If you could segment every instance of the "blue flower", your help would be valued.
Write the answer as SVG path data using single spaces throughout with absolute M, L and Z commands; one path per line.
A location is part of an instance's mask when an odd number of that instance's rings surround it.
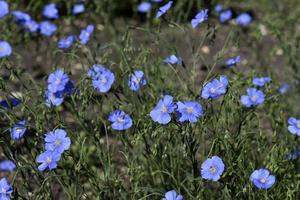
M 180 122 L 183 122 L 188 121 L 192 123 L 198 122 L 197 121 L 197 119 L 203 115 L 203 109 L 200 103 L 191 101 L 179 102 L 181 101 L 177 102 L 177 107 L 176 112 Z
M 288 120 L 288 124 L 289 124 L 288 128 L 289 132 L 295 135 L 300 136 L 300 119 L 297 119 L 293 117 L 290 117 Z
M 159 8 L 159 10 L 156 15 L 156 18 L 158 18 L 165 14 L 171 7 L 173 3 L 173 1 L 169 1 L 168 3 L 163 6 Z
M 60 159 L 61 158 L 61 154 L 55 151 L 46 151 L 37 156 L 36 161 L 37 163 L 41 163 L 38 168 L 39 170 L 40 171 L 44 171 L 48 166 L 49 170 L 55 169 L 57 167 L 57 163 Z
M 228 80 L 226 76 L 220 76 L 220 79 L 213 79 L 212 81 L 205 84 L 202 90 L 201 97 L 205 99 L 209 99 L 210 98 L 215 99 L 219 97 L 221 95 L 225 94 L 227 91 L 228 84 Z
M 202 178 L 208 180 L 217 181 L 219 180 L 221 176 L 224 171 L 225 166 L 221 158 L 217 156 L 212 156 L 214 157 L 209 158 L 202 163 L 201 168 L 201 174 Z
M 10 56 L 12 52 L 12 49 L 9 43 L 5 41 L 0 41 L 0 59 L 6 57 Z
M 25 29 L 32 33 L 32 32 L 36 32 L 39 28 L 39 24 L 34 20 L 29 20 L 25 21 L 23 25 Z
M 102 93 L 108 92 L 110 89 L 115 79 L 114 75 L 110 70 L 106 68 L 102 65 L 92 65 L 94 66 L 90 68 L 88 72 L 88 76 L 92 79 L 92 84 L 95 89 Z
M 71 36 L 66 37 L 68 38 L 64 38 L 58 41 L 58 48 L 63 49 L 67 49 L 71 47 L 75 40 L 75 36 L 71 35 Z
M 176 56 L 177 55 L 172 55 L 168 57 L 164 60 L 164 62 L 172 65 L 176 65 L 177 63 L 177 65 L 182 63 L 182 59 L 181 58 Z
M 228 59 L 225 61 L 225 65 L 230 68 L 233 66 L 238 65 L 236 64 L 240 63 L 240 56 L 236 56 L 238 57 L 233 57 Z
M 112 129 L 117 130 L 124 130 L 129 129 L 132 125 L 133 123 L 131 117 L 123 111 L 121 110 L 117 110 L 115 111 L 110 113 L 109 118 L 109 120 L 112 124 Z
M 250 179 L 250 180 L 257 188 L 262 189 L 268 189 L 272 187 L 272 186 L 275 182 L 275 176 L 271 175 L 270 174 L 269 170 L 265 169 L 258 169 L 260 170 L 256 170 L 251 174 Z
M 58 10 L 55 4 L 54 3 L 50 3 L 50 4 L 45 5 L 43 11 L 43 16 L 49 19 L 55 19 L 59 18 L 58 11 Z
M 247 13 L 243 13 L 239 15 L 236 19 L 236 23 L 239 25 L 244 26 L 242 27 L 247 27 L 250 23 L 252 21 L 252 17 Z
M 300 148 L 296 149 L 292 151 L 291 152 L 286 154 L 285 157 L 286 160 L 294 160 L 299 158 L 300 156 L 300 149 L 298 149 Z
M 54 151 L 58 153 L 62 154 L 64 151 L 69 149 L 71 144 L 71 141 L 69 137 L 67 137 L 67 133 L 62 129 L 57 129 L 52 132 L 48 132 L 45 136 L 45 149 L 48 151 Z
M 278 90 L 280 94 L 284 94 L 288 92 L 291 88 L 289 84 L 287 83 L 283 83 Z
M 30 14 L 29 16 L 27 13 L 20 11 L 13 11 L 12 14 L 14 16 L 16 23 L 21 24 L 22 24 L 27 21 L 31 20 Z
M 221 12 L 219 18 L 220 22 L 223 23 L 229 21 L 232 17 L 232 11 L 230 10 L 225 10 Z
M 161 124 L 167 124 L 171 121 L 171 117 L 170 114 L 176 109 L 176 105 L 177 104 L 173 103 L 173 97 L 169 95 L 165 95 L 162 99 L 160 99 L 156 106 L 150 113 L 152 120 Z
M 10 200 L 10 195 L 13 191 L 12 187 L 11 187 L 6 178 L 2 178 L 0 181 L 0 200 Z
M 84 4 L 80 3 L 81 4 L 75 4 L 73 7 L 72 12 L 74 15 L 82 13 L 85 11 L 85 7 Z
M 177 195 L 176 191 L 174 190 L 170 190 L 172 191 L 168 191 L 165 195 L 165 197 L 161 200 L 183 200 L 183 196 L 179 194 Z
M 57 28 L 57 26 L 53 23 L 46 21 L 42 22 L 40 24 L 40 30 L 41 34 L 46 36 L 50 36 L 56 32 Z
M 9 7 L 7 2 L 6 1 L 2 1 L 2 0 L 0 2 L 0 18 L 4 17 L 5 16 L 9 13 Z
M 202 10 L 199 12 L 198 13 L 194 18 L 195 19 L 192 19 L 191 23 L 193 28 L 195 28 L 199 24 L 207 20 L 208 20 L 208 16 L 207 12 L 208 14 L 208 9 L 203 9 L 205 10 Z
M 136 91 L 138 91 L 140 88 L 141 87 L 146 85 L 147 83 L 147 81 L 145 80 L 143 71 L 139 70 L 135 70 L 134 73 L 135 74 L 132 74 L 128 81 L 128 86 L 129 86 L 131 90 Z
M 157 3 L 163 1 L 161 0 L 151 0 L 152 2 Z
M 48 107 L 57 106 L 61 105 L 63 103 L 64 99 L 64 93 L 62 91 L 56 92 L 54 93 L 48 90 L 46 90 L 45 94 L 46 104 Z
M 14 107 L 18 106 L 21 102 L 22 101 L 16 98 L 10 98 L 6 100 L 5 99 L 1 100 L 0 101 L 0 106 L 2 106 L 4 108 L 8 109 L 12 109 Z
M 252 82 L 254 85 L 262 87 L 263 86 L 267 83 L 271 82 L 272 79 L 269 77 L 259 77 L 261 78 L 256 77 L 252 80 L 254 81 Z
M 4 171 L 9 172 L 13 171 L 16 167 L 15 163 L 13 161 L 9 160 L 4 160 L 0 162 L 0 170 Z
M 143 13 L 147 13 L 151 10 L 152 6 L 151 3 L 147 2 L 143 2 L 139 4 L 137 8 L 138 12 Z
M 70 80 L 68 76 L 63 70 L 59 69 L 49 75 L 48 80 L 48 90 L 51 92 L 63 91 L 64 90 L 66 85 L 69 81 Z
M 20 121 L 16 124 L 15 124 L 13 128 L 12 127 L 10 131 L 11 135 L 11 138 L 14 140 L 20 140 L 22 138 L 25 133 L 27 129 L 26 127 L 26 123 L 23 119 L 23 121 Z
M 80 43 L 85 45 L 89 41 L 90 37 L 94 30 L 94 26 L 92 25 L 88 25 L 85 29 L 81 30 L 81 32 L 79 36 Z
M 247 95 L 242 95 L 241 100 L 242 104 L 247 107 L 255 106 L 259 105 L 263 103 L 265 99 L 265 95 L 262 91 L 258 90 L 255 88 L 248 88 L 247 91 Z
M 219 12 L 223 10 L 223 6 L 219 4 L 217 4 L 214 8 L 215 11 L 218 12 Z

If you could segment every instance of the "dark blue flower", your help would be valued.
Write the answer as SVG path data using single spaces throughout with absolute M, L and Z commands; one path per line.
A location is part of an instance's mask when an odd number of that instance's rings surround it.
M 279 88 L 278 90 L 280 94 L 284 94 L 288 92 L 291 88 L 289 84 L 287 83 L 283 83 Z
M 12 14 L 14 16 L 16 23 L 21 24 L 22 24 L 27 21 L 31 20 L 30 14 L 29 16 L 27 13 L 20 11 L 13 11 Z
M 271 82 L 272 79 L 269 77 L 258 77 L 260 78 L 256 77 L 252 80 L 254 81 L 252 82 L 254 85 L 262 87 L 263 86 L 267 83 Z
M 171 116 L 170 114 L 176 109 L 176 105 L 173 101 L 173 97 L 169 95 L 165 95 L 162 99 L 161 98 L 155 107 L 150 113 L 152 120 L 161 124 L 168 124 L 171 120 Z
M 55 19 L 59 18 L 58 10 L 55 4 L 54 3 L 50 3 L 50 4 L 45 5 L 43 11 L 43 16 L 49 19 Z
M 55 92 L 55 93 L 48 90 L 46 90 L 45 94 L 46 104 L 48 107 L 57 106 L 61 105 L 63 103 L 64 99 L 64 95 L 63 91 Z
M 48 166 L 49 170 L 55 169 L 57 167 L 57 163 L 60 159 L 61 158 L 61 154 L 55 151 L 46 151 L 37 156 L 36 161 L 37 163 L 41 163 L 38 168 L 39 170 L 40 171 L 44 171 Z
M 90 76 L 92 80 L 92 84 L 95 89 L 102 93 L 108 92 L 114 82 L 115 78 L 113 73 L 108 69 L 104 67 L 102 66 L 104 65 L 94 65 L 93 67 L 89 69 L 88 74 L 88 76 Z
M 18 106 L 21 102 L 22 101 L 16 98 L 8 98 L 7 100 L 3 99 L 4 100 L 0 100 L 0 106 L 2 106 L 4 108 L 8 109 L 12 109 L 14 107 Z
M 25 29 L 32 33 L 32 32 L 36 32 L 39 28 L 39 24 L 34 20 L 29 20 L 25 21 L 23 25 Z
M 67 137 L 67 133 L 62 129 L 57 129 L 52 132 L 48 132 L 45 136 L 45 149 L 48 151 L 54 151 L 60 153 L 61 155 L 64 151 L 69 149 L 71 144 L 71 141 L 69 137 Z
M 236 23 L 239 25 L 244 26 L 242 27 L 247 27 L 250 23 L 252 20 L 251 14 L 250 16 L 248 13 L 243 13 L 239 15 L 236 19 Z
M 232 17 L 232 11 L 230 10 L 225 10 L 221 12 L 219 18 L 220 22 L 223 23 L 229 21 Z
M 12 49 L 9 43 L 5 41 L 0 41 L 0 59 L 6 57 L 10 56 L 12 52 Z
M 183 196 L 179 194 L 177 195 L 176 191 L 174 190 L 169 191 L 167 192 L 162 200 L 183 200 Z
M 265 95 L 262 91 L 258 90 L 255 88 L 248 88 L 247 91 L 247 95 L 242 95 L 241 100 L 242 104 L 247 107 L 250 107 L 259 105 L 263 103 L 265 99 Z
M 275 182 L 275 176 L 271 175 L 270 176 L 270 171 L 266 169 L 258 169 L 260 170 L 255 170 L 252 174 L 251 173 L 250 180 L 257 188 L 262 189 L 268 189 L 272 187 Z
M 109 120 L 112 124 L 112 129 L 117 130 L 124 130 L 129 129 L 132 125 L 133 123 L 131 117 L 123 111 L 121 110 L 117 110 L 115 111 L 110 113 L 109 118 Z
M 87 44 L 88 40 L 89 42 L 90 37 L 94 30 L 94 26 L 92 25 L 88 25 L 85 29 L 81 30 L 81 32 L 79 36 L 80 43 L 83 44 Z
M 179 102 L 181 101 L 177 102 L 177 107 L 176 112 L 180 122 L 183 122 L 188 121 L 192 123 L 196 123 L 198 119 L 198 118 L 202 116 L 204 111 L 200 103 L 191 101 Z
M 138 91 L 140 88 L 141 87 L 146 85 L 147 83 L 147 82 L 144 77 L 144 72 L 140 70 L 136 70 L 135 69 L 134 74 L 132 74 L 128 81 L 128 86 L 129 86 L 131 90 L 136 91 Z
M 139 4 L 137 8 L 138 12 L 142 13 L 146 13 L 150 12 L 150 11 L 152 7 L 151 3 L 147 2 L 143 2 Z
M 165 14 L 171 7 L 173 3 L 173 1 L 169 1 L 168 3 L 163 6 L 159 8 L 159 10 L 156 15 L 156 18 L 158 18 Z
M 177 55 L 172 55 L 168 57 L 163 61 L 166 63 L 173 65 L 181 64 L 182 63 L 182 59 L 181 58 L 176 56 Z
M 294 150 L 286 154 L 285 157 L 286 160 L 294 160 L 299 158 L 300 156 L 300 149 L 295 149 L 297 150 Z
M 194 28 L 203 22 L 207 20 L 208 20 L 208 16 L 207 12 L 208 14 L 208 9 L 203 9 L 205 10 L 202 10 L 199 12 L 198 13 L 194 18 L 195 19 L 192 19 L 191 23 L 193 28 Z
M 205 99 L 209 99 L 210 98 L 215 99 L 219 97 L 221 95 L 225 94 L 227 91 L 228 84 L 228 80 L 226 76 L 220 76 L 220 78 L 219 80 L 217 79 L 212 80 L 212 81 L 205 84 L 202 90 L 201 97 Z
M 202 178 L 207 180 L 218 181 L 223 173 L 225 168 L 225 166 L 221 158 L 217 156 L 214 156 L 204 161 L 201 166 L 201 174 Z
M 4 17 L 5 16 L 9 13 L 9 7 L 7 2 L 6 1 L 2 1 L 2 0 L 0 2 L 0 18 Z
M 68 36 L 67 38 L 60 39 L 58 42 L 58 48 L 63 49 L 67 49 L 71 47 L 75 40 L 75 36 L 71 35 L 72 36 Z
M 4 160 L 0 162 L 0 170 L 4 171 L 9 172 L 13 171 L 16 167 L 15 163 L 13 161 L 9 160 Z
M 289 124 L 288 128 L 289 132 L 295 135 L 300 136 L 300 119 L 297 119 L 293 117 L 290 117 L 288 120 L 288 124 Z
M 10 195 L 13 191 L 12 187 L 11 187 L 6 178 L 2 178 L 0 181 L 0 200 L 10 200 Z
M 85 7 L 84 4 L 80 3 L 79 4 L 75 4 L 73 7 L 72 12 L 74 15 L 82 13 L 85 11 Z
M 20 121 L 16 124 L 15 124 L 13 128 L 12 127 L 10 131 L 11 133 L 11 138 L 14 140 L 20 140 L 22 138 L 25 133 L 27 129 L 26 124 L 27 123 L 23 120 L 24 121 Z
M 56 32 L 57 28 L 57 26 L 53 23 L 46 21 L 42 22 L 40 24 L 40 30 L 41 34 L 46 36 L 50 36 Z
M 236 64 L 240 63 L 240 56 L 236 56 L 238 57 L 233 57 L 228 59 L 225 61 L 225 65 L 230 68 L 233 66 L 238 65 Z

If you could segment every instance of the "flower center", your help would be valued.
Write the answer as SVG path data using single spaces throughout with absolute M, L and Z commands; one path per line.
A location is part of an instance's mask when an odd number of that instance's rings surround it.
M 121 116 L 120 118 L 119 116 L 118 121 L 121 123 L 125 122 L 125 121 Z
M 210 91 L 211 93 L 215 93 L 216 91 L 216 89 L 215 88 L 211 88 Z
M 217 169 L 215 167 L 211 167 L 210 170 L 212 174 L 213 172 L 213 174 L 217 172 Z
M 56 79 L 55 82 L 55 84 L 59 85 L 61 82 L 61 80 L 60 79 Z
M 297 128 L 300 128 L 300 123 L 297 123 Z
M 4 188 L 2 188 L 1 191 L 2 194 L 6 194 L 7 190 Z
M 167 111 L 166 107 L 163 107 L 162 110 L 163 113 L 166 113 Z
M 56 141 L 55 139 L 55 144 L 56 146 L 60 146 L 61 145 L 61 141 L 57 139 Z
M 192 107 L 188 107 L 186 111 L 188 112 L 186 113 L 192 113 L 193 112 L 193 108 Z
M 24 128 L 17 128 L 16 131 L 17 134 L 21 133 L 23 129 Z
M 260 179 L 261 184 L 262 183 L 266 183 L 266 179 L 265 178 L 261 178 L 263 179 Z
M 254 102 L 258 99 L 254 96 L 252 96 L 251 99 L 252 102 Z
M 107 84 L 107 80 L 108 79 L 104 78 L 100 81 L 105 84 L 106 82 Z
M 0 47 L 0 52 L 4 52 L 4 48 Z
M 47 157 L 46 163 L 47 162 L 49 165 L 52 161 L 51 157 Z

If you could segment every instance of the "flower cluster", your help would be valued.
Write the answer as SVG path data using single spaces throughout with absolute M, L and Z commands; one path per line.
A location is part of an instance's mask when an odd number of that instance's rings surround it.
M 63 152 L 69 149 L 71 144 L 71 141 L 69 137 L 67 137 L 67 133 L 62 129 L 56 129 L 55 131 L 49 132 L 45 134 L 45 150 L 44 152 L 37 156 L 36 161 L 37 163 L 41 163 L 38 168 L 40 171 L 44 171 L 47 167 L 50 170 L 54 169 L 58 166 L 57 162 L 61 159 L 61 154 L 62 156 Z
M 140 70 L 136 70 L 135 69 L 134 74 L 131 75 L 128 81 L 128 85 L 132 91 L 137 91 L 142 87 L 146 85 L 147 83 L 146 79 L 144 77 L 144 72 Z
M 46 105 L 50 107 L 53 106 L 58 106 L 62 104 L 63 102 L 65 97 L 72 94 L 74 89 L 74 85 L 72 81 L 64 71 L 60 69 L 59 69 L 49 75 L 48 78 L 48 85 L 47 89 L 45 93 L 46 101 Z
M 204 99 L 215 99 L 219 97 L 221 95 L 226 94 L 228 85 L 228 80 L 226 76 L 220 76 L 220 78 L 218 79 L 213 79 L 212 81 L 205 84 L 202 90 L 201 97 Z
M 114 74 L 108 69 L 104 67 L 104 66 L 100 64 L 95 64 L 97 65 L 93 65 L 88 71 L 88 75 L 92 80 L 92 84 L 95 89 L 101 93 L 105 93 L 109 91 L 111 87 L 114 82 L 115 78 Z

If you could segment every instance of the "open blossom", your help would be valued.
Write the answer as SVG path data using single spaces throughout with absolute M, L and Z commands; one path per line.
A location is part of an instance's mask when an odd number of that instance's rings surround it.
M 58 10 L 56 6 L 56 4 L 52 3 L 50 4 L 48 4 L 44 6 L 43 12 L 43 16 L 49 19 L 55 19 L 59 18 L 58 11 Z
M 163 6 L 159 8 L 159 10 L 156 15 L 156 18 L 158 18 L 165 14 L 171 7 L 173 3 L 173 1 L 169 1 L 168 3 Z
M 143 2 L 139 4 L 137 8 L 138 12 L 142 13 L 146 13 L 150 12 L 152 7 L 151 3 L 147 2 Z
M 71 141 L 69 137 L 67 137 L 67 133 L 62 129 L 57 129 L 55 130 L 47 133 L 45 139 L 45 149 L 48 151 L 54 151 L 60 153 L 62 153 L 70 148 Z
M 170 114 L 175 111 L 176 107 L 176 105 L 173 101 L 173 97 L 169 95 L 165 95 L 157 104 L 155 108 L 150 112 L 150 115 L 153 121 L 157 122 L 161 124 L 168 124 L 171 120 L 171 116 Z
M 94 88 L 98 91 L 102 93 L 105 93 L 109 91 L 113 84 L 115 80 L 115 76 L 114 75 L 111 71 L 100 64 L 96 64 L 91 67 L 88 72 L 88 76 L 92 79 L 92 84 Z
M 124 130 L 128 129 L 133 125 L 131 117 L 123 111 L 121 110 L 117 110 L 109 114 L 109 120 L 112 124 L 112 129 L 117 130 Z
M 300 136 L 300 119 L 297 119 L 293 117 L 290 117 L 288 120 L 288 124 L 289 124 L 288 128 L 289 132 L 295 135 Z
M 0 18 L 4 17 L 5 16 L 9 13 L 9 7 L 7 2 L 2 0 L 0 0 Z
M 38 23 L 34 20 L 28 20 L 24 22 L 23 27 L 27 30 L 32 33 L 37 31 L 39 28 L 39 23 Z
M 57 163 L 60 159 L 61 158 L 61 154 L 55 151 L 46 151 L 37 156 L 36 161 L 37 163 L 41 163 L 38 167 L 39 171 L 43 171 L 47 168 L 49 168 L 49 170 L 53 170 L 53 169 L 57 168 Z
M 181 58 L 176 56 L 177 55 L 172 55 L 170 56 L 165 59 L 164 58 L 164 62 L 172 65 L 177 65 L 182 63 L 182 59 Z
M 265 169 L 258 169 L 260 170 L 256 170 L 251 174 L 250 179 L 250 180 L 257 188 L 262 189 L 268 189 L 272 187 L 275 182 L 275 176 L 271 175 L 269 170 Z
M 252 80 L 254 81 L 252 82 L 254 85 L 262 87 L 263 86 L 267 83 L 271 82 L 272 79 L 269 77 L 259 77 L 261 78 L 256 77 Z
M 225 166 L 221 158 L 217 156 L 212 156 L 214 157 L 209 158 L 202 163 L 201 168 L 201 175 L 203 179 L 211 180 L 214 181 L 218 181 L 223 173 L 225 168 Z
M 76 4 L 73 6 L 72 12 L 74 15 L 82 13 L 85 11 L 85 7 L 84 4 L 80 3 Z
M 230 58 L 225 61 L 225 65 L 229 68 L 230 68 L 238 64 L 239 62 L 240 64 L 240 56 L 238 56 Z
M 10 200 L 10 195 L 13 191 L 12 187 L 11 187 L 6 178 L 2 178 L 0 181 L 0 200 Z
M 0 41 L 0 59 L 6 57 L 10 56 L 12 52 L 12 49 L 9 43 L 5 41 Z
M 263 103 L 265 99 L 265 95 L 262 91 L 258 90 L 255 88 L 248 88 L 247 90 L 247 94 L 242 96 L 241 99 L 242 104 L 247 107 L 255 106 L 259 105 Z
M 210 98 L 215 99 L 219 97 L 221 95 L 225 94 L 227 91 L 228 84 L 228 80 L 227 77 L 222 75 L 223 76 L 220 76 L 219 80 L 217 79 L 213 79 L 212 81 L 205 84 L 202 90 L 201 97 L 205 99 L 209 99 Z
M 236 23 L 239 25 L 244 26 L 242 27 L 247 27 L 250 23 L 252 20 L 251 14 L 250 16 L 248 13 L 243 13 L 239 15 L 236 19 Z
M 13 129 L 12 127 L 10 132 L 11 134 L 11 138 L 14 140 L 20 140 L 22 138 L 26 131 L 27 130 L 26 123 L 25 121 L 20 121 L 15 125 L 14 125 Z
M 144 77 L 144 72 L 140 70 L 136 70 L 135 69 L 134 74 L 132 74 L 128 81 L 128 85 L 132 91 L 138 91 L 140 88 L 141 87 L 146 85 L 147 83 L 146 79 Z
M 278 90 L 280 94 L 284 94 L 288 92 L 288 90 L 289 92 L 291 88 L 290 84 L 286 83 L 283 83 L 279 88 Z
M 208 20 L 208 9 L 203 9 L 205 10 L 202 10 L 198 13 L 197 14 L 192 20 L 191 23 L 193 28 L 194 28 L 203 22 L 207 20 Z
M 9 160 L 4 160 L 0 162 L 0 170 L 4 171 L 9 172 L 13 171 L 16 167 L 15 163 L 13 161 Z
M 174 190 L 169 191 L 167 192 L 162 200 L 183 200 L 183 196 L 179 194 L 177 195 L 176 191 Z
M 40 28 L 40 33 L 45 36 L 50 36 L 54 34 L 56 32 L 57 28 L 57 27 L 54 23 L 46 21 L 42 21 L 44 22 L 41 22 L 39 26 Z
M 72 36 L 69 36 L 65 38 L 59 40 L 58 43 L 58 48 L 63 49 L 67 49 L 71 47 L 75 40 L 75 36 L 71 35 Z
M 183 122 L 188 121 L 192 123 L 193 123 L 197 122 L 198 118 L 202 116 L 203 114 L 203 109 L 200 103 L 191 101 L 179 102 L 181 101 L 177 102 L 177 108 L 176 110 L 177 116 L 180 122 Z
M 223 23 L 229 21 L 232 17 L 232 12 L 229 8 L 228 10 L 223 10 L 225 11 L 220 12 L 219 19 L 221 23 Z

